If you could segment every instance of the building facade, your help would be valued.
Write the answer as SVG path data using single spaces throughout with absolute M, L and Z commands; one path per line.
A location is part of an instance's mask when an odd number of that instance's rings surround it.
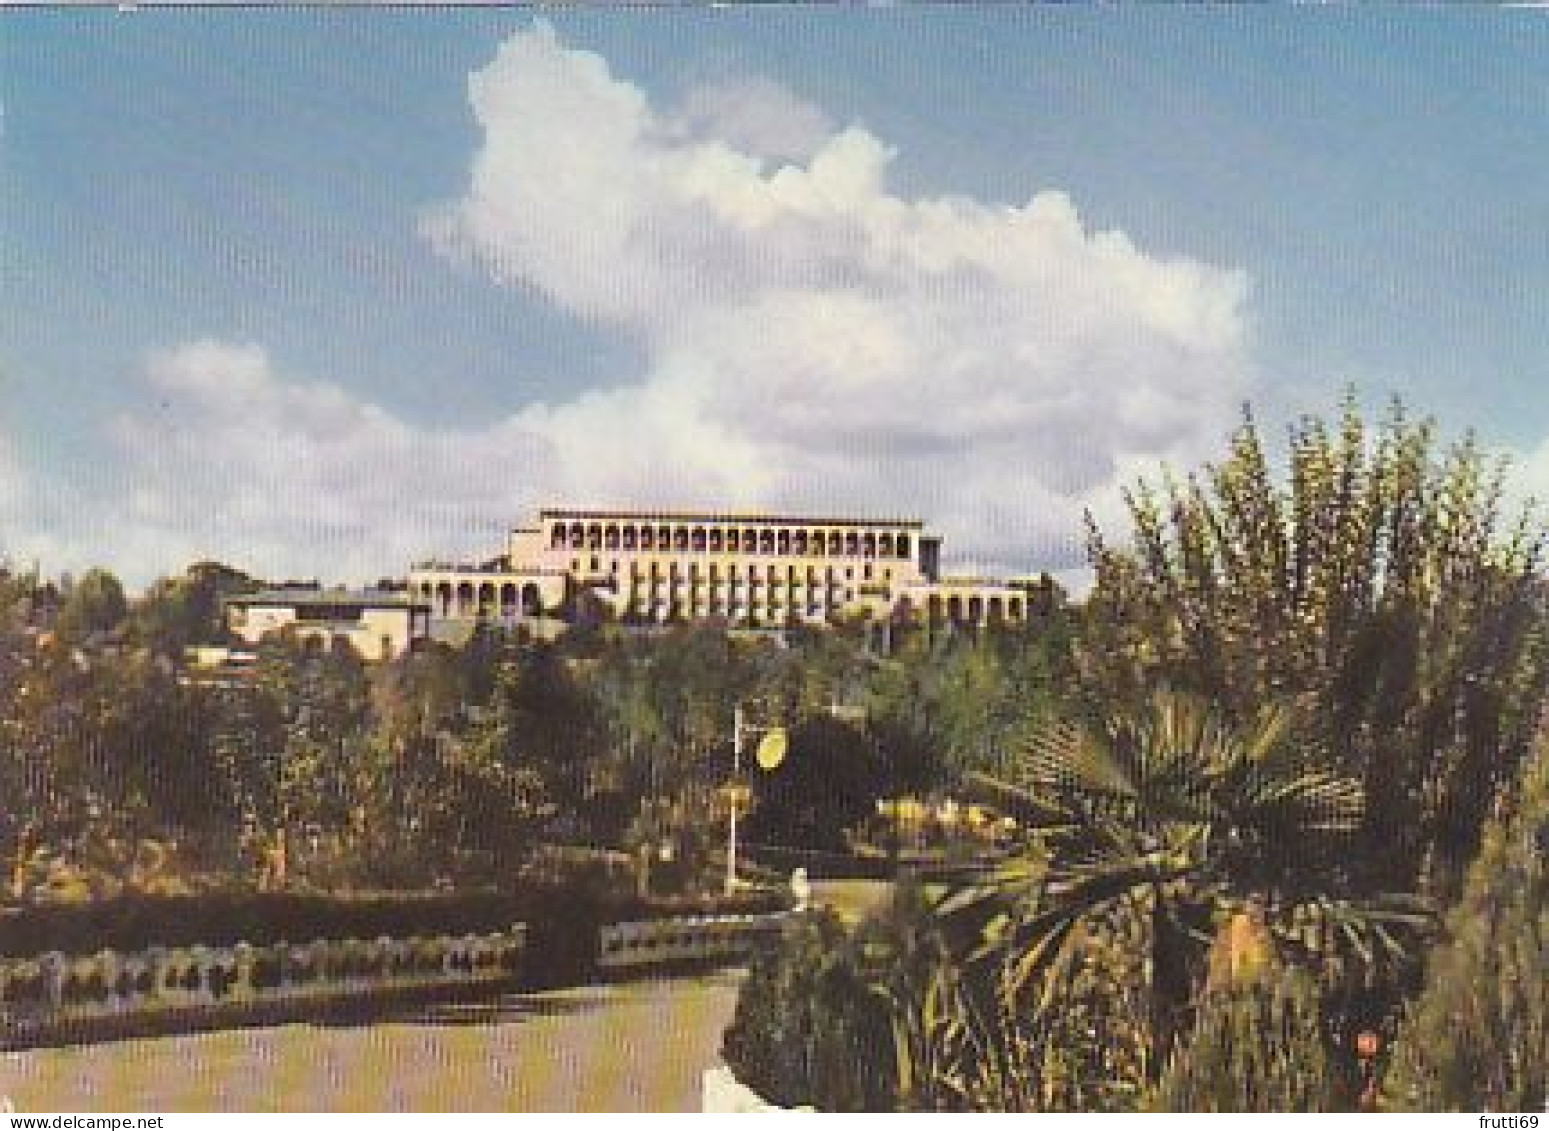
M 429 634 L 430 607 L 403 594 L 377 591 L 354 592 L 297 587 L 270 590 L 228 598 L 225 602 L 227 627 L 246 643 L 255 645 L 272 632 L 290 631 L 303 640 L 320 642 L 325 648 L 337 642 L 349 643 L 366 661 L 387 661 L 403 654 Z
M 659 624 L 706 620 L 761 627 L 820 624 L 851 615 L 880 619 L 898 616 L 977 624 L 1022 622 L 1029 614 L 1030 586 L 1016 582 L 940 576 L 941 539 L 927 531 L 920 520 L 549 508 L 539 511 L 537 524 L 512 531 L 504 555 L 480 564 L 423 563 L 411 569 L 408 593 L 440 619 L 481 617 L 508 622 L 574 610 L 578 598 L 595 601 L 624 623 Z

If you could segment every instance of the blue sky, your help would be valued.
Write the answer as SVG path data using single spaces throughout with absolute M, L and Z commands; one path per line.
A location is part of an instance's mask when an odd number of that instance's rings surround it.
M 1373 404 L 1394 393 L 1520 458 L 1522 487 L 1549 493 L 1549 145 L 1549 16 L 1530 8 L 941 8 L 931 9 L 454 10 L 10 11 L 0 22 L 0 550 L 53 570 L 107 562 L 138 584 L 207 553 L 265 573 L 367 579 L 403 571 L 410 556 L 481 550 L 542 502 L 813 507 L 916 513 L 942 529 L 965 564 L 990 569 L 1076 568 L 1082 508 L 1112 517 L 1119 484 L 1165 460 L 1185 467 L 1214 455 L 1244 398 L 1276 427 L 1298 411 L 1330 409 L 1348 383 Z

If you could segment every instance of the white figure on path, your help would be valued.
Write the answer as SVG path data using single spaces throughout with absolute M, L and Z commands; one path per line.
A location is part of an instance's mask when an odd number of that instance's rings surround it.
M 808 907 L 811 896 L 811 884 L 805 867 L 797 867 L 791 875 L 790 888 L 796 904 L 795 910 L 799 912 L 805 911 Z

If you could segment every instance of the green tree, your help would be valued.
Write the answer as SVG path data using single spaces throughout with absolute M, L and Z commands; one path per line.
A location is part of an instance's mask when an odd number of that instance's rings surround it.
M 1250 720 L 1271 703 L 1299 701 L 1307 748 L 1328 750 L 1383 803 L 1366 809 L 1359 858 L 1370 891 L 1431 889 L 1450 895 L 1473 852 L 1491 800 L 1526 745 L 1549 667 L 1536 528 L 1524 519 L 1512 528 L 1502 522 L 1501 472 L 1470 438 L 1440 450 L 1430 421 L 1412 422 L 1398 407 L 1375 433 L 1350 404 L 1336 427 L 1308 418 L 1292 427 L 1283 485 L 1250 417 L 1235 434 L 1227 460 L 1181 483 L 1168 478 L 1159 491 L 1143 483 L 1129 496 L 1134 544 L 1116 549 L 1093 530 L 1091 552 L 1097 580 L 1080 628 L 1084 688 L 1099 703 L 1134 702 L 1158 681 L 1198 693 L 1234 720 Z
M 596 698 L 564 654 L 552 645 L 540 644 L 512 651 L 500 660 L 490 702 L 468 738 L 488 764 L 532 773 L 541 784 L 541 792 L 560 826 L 556 831 L 563 837 L 588 837 L 592 807 L 599 791 L 599 767 L 608 748 L 608 732 Z
M 263 586 L 244 572 L 218 562 L 202 561 L 190 565 L 182 576 L 158 580 L 131 609 L 130 626 L 134 640 L 162 654 L 177 656 L 189 645 L 221 642 L 227 638 L 223 602 L 228 597 L 255 591 Z
M 73 642 L 82 641 L 94 633 L 113 631 L 126 619 L 128 605 L 122 585 L 112 573 L 96 567 L 86 573 L 70 589 L 60 609 L 56 627 L 61 637 Z
M 1515 791 L 1502 796 L 1500 811 L 1487 827 L 1461 899 L 1446 918 L 1447 940 L 1430 955 L 1425 987 L 1401 1028 L 1383 1089 L 1392 1107 L 1417 1111 L 1543 1111 L 1549 1092 L 1549 994 L 1544 990 L 1549 957 L 1549 737 L 1541 737 Z
M 914 636 L 878 667 L 870 682 L 868 704 L 877 731 L 888 735 L 888 747 L 912 752 L 916 764 L 934 763 L 935 777 L 949 781 L 971 772 L 998 773 L 1007 754 L 1020 748 L 1038 731 L 1060 720 L 1075 693 L 1067 617 L 1053 609 L 1032 626 L 988 628 L 976 634 L 960 633 Z
M 284 888 L 294 882 L 293 863 L 303 849 L 335 839 L 348 825 L 353 804 L 351 789 L 367 738 L 369 688 L 363 663 L 347 644 L 327 650 L 279 633 L 260 644 L 257 672 L 252 685 L 219 697 L 223 709 L 211 736 L 215 760 L 222 768 L 244 826 L 243 838 L 263 886 Z
M 886 756 L 871 736 L 861 729 L 837 719 L 820 716 L 790 727 L 788 753 L 780 766 L 769 772 L 750 771 L 755 803 L 746 826 L 748 838 L 811 849 L 841 850 L 846 847 L 845 833 L 874 812 L 875 802 L 886 790 L 889 776 Z
M 1208 940 L 1217 926 L 1250 906 L 1262 909 L 1279 944 L 1321 971 L 1333 985 L 1360 984 L 1406 961 L 1428 921 L 1421 908 L 1400 894 L 1376 900 L 1351 894 L 1338 866 L 1358 830 L 1365 805 L 1361 783 L 1296 744 L 1293 720 L 1283 711 L 1269 711 L 1248 725 L 1230 726 L 1192 695 L 1159 691 L 1138 711 L 1121 711 L 1087 724 L 1052 728 L 1029 748 L 1013 782 L 981 781 L 1031 829 L 1019 853 L 943 906 L 949 918 L 980 916 L 985 921 L 983 954 L 1006 967 L 1005 992 L 1045 1010 L 1059 1000 L 1072 973 L 1101 952 L 1137 952 L 1144 956 L 1142 979 L 1148 1014 L 1139 1034 L 1148 1079 L 1165 1059 L 1187 1022 L 1193 989 L 1204 974 Z

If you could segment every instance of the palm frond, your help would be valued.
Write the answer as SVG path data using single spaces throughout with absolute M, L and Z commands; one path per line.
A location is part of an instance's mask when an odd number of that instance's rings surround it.
M 971 794 L 982 796 L 987 802 L 1028 828 L 1043 828 L 1072 823 L 1075 819 L 1068 807 L 1060 805 L 1055 796 L 1043 794 L 1026 786 L 1014 784 L 974 770 L 965 778 Z
M 1071 792 L 1133 799 L 1138 791 L 1135 767 L 1126 763 L 1123 753 L 1107 735 L 1098 735 L 1093 729 L 1066 722 L 1036 732 L 1025 749 L 1021 777 L 1028 786 L 1058 793 Z

